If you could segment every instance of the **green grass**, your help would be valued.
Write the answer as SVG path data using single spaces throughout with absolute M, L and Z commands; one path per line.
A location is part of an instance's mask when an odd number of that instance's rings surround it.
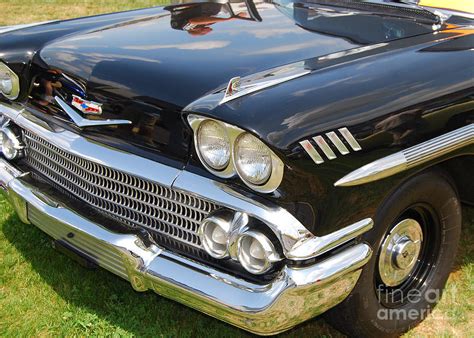
M 170 336 L 191 337 L 198 336 L 225 337 L 250 336 L 244 332 L 186 307 L 152 293 L 136 293 L 128 283 L 103 270 L 87 270 L 54 250 L 48 237 L 33 226 L 21 223 L 5 200 L 0 197 L 0 336 L 111 336 Z M 454 336 L 467 337 L 474 335 L 474 209 L 466 209 L 461 247 L 446 289 L 446 295 L 433 313 L 425 322 L 410 332 L 408 336 Z M 163 2 L 143 0 L 125 1 L 101 0 L 0 0 L 0 25 L 15 24 L 80 16 L 158 5 Z M 341 336 L 321 319 L 313 319 L 284 335 L 290 337 L 313 336 Z
M 52 248 L 50 238 L 34 226 L 21 223 L 5 199 L 0 198 L 0 336 L 59 336 L 86 335 L 101 336 L 108 335 L 131 336 L 227 337 L 250 336 L 245 332 L 150 292 L 144 293 L 135 292 L 128 283 L 102 269 L 94 270 L 86 269 Z M 424 323 L 410 332 L 409 336 L 443 335 L 468 337 L 474 335 L 473 299 L 474 295 L 474 228 L 474 209 L 469 209 L 464 215 L 464 225 L 461 249 L 446 290 L 446 295 L 434 312 Z M 301 325 L 284 335 L 290 337 L 313 336 L 341 336 L 338 332 L 325 323 L 323 319 L 317 318 Z
M 48 20 L 72 18 L 102 13 L 106 13 L 156 6 L 170 2 L 166 0 L 132 0 L 128 1 L 124 0 L 51 0 L 0 0 L 0 26 L 5 25 L 11 25 L 23 23 L 39 22 Z

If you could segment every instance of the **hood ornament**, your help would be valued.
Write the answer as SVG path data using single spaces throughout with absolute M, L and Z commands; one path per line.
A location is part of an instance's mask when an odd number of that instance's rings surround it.
M 79 114 L 63 100 L 59 97 L 55 95 L 55 100 L 58 104 L 63 110 L 72 120 L 77 126 L 81 128 L 88 127 L 105 126 L 112 125 L 120 125 L 131 124 L 132 122 L 128 120 L 113 120 L 109 119 L 105 120 L 90 120 L 84 118 Z M 88 105 L 89 101 L 86 101 L 79 98 L 82 101 L 86 107 L 82 109 L 95 109 L 91 107 L 93 106 Z M 79 105 L 79 100 L 74 103 L 74 97 L 72 105 L 77 108 L 76 105 Z M 101 105 L 96 109 L 100 109 L 101 114 Z M 96 113 L 95 115 L 101 115 Z M 79 107 L 78 109 L 82 111 Z
M 227 85 L 223 97 L 219 103 L 220 105 L 244 96 L 287 82 L 300 77 L 310 74 L 311 70 L 304 61 L 279 67 L 258 73 L 245 77 L 235 77 L 230 80 Z

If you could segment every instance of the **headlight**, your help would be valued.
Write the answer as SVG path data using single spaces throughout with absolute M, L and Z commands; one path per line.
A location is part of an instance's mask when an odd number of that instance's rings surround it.
M 9 68 L 4 64 L 0 62 L 0 93 L 7 98 L 13 100 L 17 98 L 19 94 L 20 89 L 19 84 L 19 79 L 17 75 Z
M 243 133 L 237 139 L 235 145 L 235 163 L 237 171 L 243 180 L 254 185 L 262 185 L 266 183 L 272 174 L 272 158 L 270 149 L 253 135 L 247 133 Z
M 220 171 L 226 168 L 230 162 L 231 154 L 230 142 L 225 128 L 219 123 L 213 120 L 207 120 L 202 122 L 198 129 L 197 136 L 198 151 L 200 156 L 207 166 L 208 166 L 214 170 Z
M 247 186 L 256 191 L 264 193 L 272 193 L 279 187 L 282 181 L 284 173 L 284 164 L 278 156 L 268 147 L 256 137 L 238 127 L 231 125 L 227 123 L 196 115 L 190 114 L 187 118 L 190 126 L 194 133 L 194 142 L 199 159 L 209 172 L 221 178 L 230 178 L 238 175 Z
M 251 273 L 256 274 L 262 274 L 268 271 L 272 267 L 274 263 L 280 260 L 280 258 L 271 241 L 262 233 L 255 231 L 249 231 L 244 233 L 239 237 L 237 247 L 238 245 L 238 260 L 245 269 Z

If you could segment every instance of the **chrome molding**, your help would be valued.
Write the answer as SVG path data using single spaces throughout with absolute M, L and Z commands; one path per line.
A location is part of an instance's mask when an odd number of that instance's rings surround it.
M 354 239 L 359 236 L 367 232 L 373 228 L 374 223 L 372 219 L 368 218 L 329 234 L 321 237 L 314 237 L 300 243 L 294 247 L 291 251 L 287 253 L 287 258 L 294 260 L 304 260 L 318 256 Z
M 310 74 L 311 70 L 305 68 L 304 62 L 296 62 L 298 63 L 291 64 L 273 69 L 272 70 L 250 75 L 250 76 L 242 78 L 238 77 L 232 78 L 227 85 L 222 100 L 218 103 L 221 105 L 236 99 L 262 90 L 271 87 L 281 84 L 306 75 Z
M 81 128 L 90 127 L 104 126 L 113 125 L 127 125 L 133 123 L 128 120 L 115 120 L 111 119 L 103 120 L 92 120 L 86 119 L 76 112 L 74 108 L 70 107 L 67 103 L 57 96 L 56 95 L 55 100 L 64 111 L 72 120 L 77 126 Z
M 340 128 L 338 130 L 344 138 L 354 151 L 359 151 L 363 149 L 361 147 L 350 131 L 346 128 Z
M 330 132 L 326 134 L 326 135 L 335 146 L 337 149 L 341 154 L 341 155 L 345 155 L 349 153 L 349 151 L 345 145 L 341 140 L 338 135 L 334 132 Z
M 321 156 L 317 151 L 310 141 L 306 140 L 304 140 L 300 142 L 300 144 L 308 154 L 315 163 L 318 164 L 324 163 L 324 159 Z
M 424 142 L 401 151 L 370 163 L 350 173 L 339 180 L 333 185 L 337 186 L 355 186 L 382 179 L 412 168 L 450 153 L 473 143 L 474 143 L 474 122 L 461 128 L 457 129 Z
M 264 285 L 251 283 L 174 254 L 155 245 L 146 246 L 136 235 L 114 233 L 62 206 L 60 202 L 51 201 L 46 202 L 44 198 L 39 198 L 36 189 L 21 178 L 12 166 L 0 158 L 0 186 L 6 187 L 6 192 L 9 197 L 16 196 L 28 210 L 28 220 L 54 238 L 68 244 L 102 267 L 129 281 L 134 289 L 141 292 L 151 290 L 161 295 L 172 299 L 234 325 L 258 334 L 274 334 L 284 331 L 333 307 L 349 295 L 361 274 L 362 268 L 369 260 L 372 254 L 371 248 L 365 244 L 358 244 L 350 247 L 310 266 L 293 268 L 285 265 L 280 274 L 272 281 Z
M 326 141 L 322 136 L 316 136 L 314 137 L 313 138 L 314 142 L 316 143 L 326 156 L 329 160 L 333 160 L 333 159 L 337 158 L 337 157 L 331 148 Z
M 354 151 L 359 151 L 362 149 L 357 141 L 347 128 L 340 128 L 338 130 L 343 139 L 347 142 L 347 146 L 343 141 L 339 135 L 334 130 L 325 134 L 326 138 L 321 135 L 314 136 L 312 139 L 313 141 L 326 157 L 327 159 L 332 160 L 338 158 L 331 145 L 332 144 L 337 151 L 342 155 L 346 155 L 350 153 L 349 146 Z M 320 154 L 316 149 L 316 148 L 310 140 L 304 140 L 299 143 L 316 164 L 321 164 L 325 162 L 324 158 Z

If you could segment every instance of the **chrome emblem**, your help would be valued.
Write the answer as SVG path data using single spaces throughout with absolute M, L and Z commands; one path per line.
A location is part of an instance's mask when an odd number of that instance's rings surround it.
M 104 126 L 117 125 L 123 125 L 132 124 L 132 122 L 128 120 L 114 120 L 110 119 L 104 120 L 93 120 L 87 119 L 82 116 L 71 107 L 63 100 L 59 97 L 55 95 L 55 100 L 62 109 L 71 119 L 77 126 L 81 128 L 90 127 Z
M 85 100 L 75 95 L 73 95 L 72 104 L 71 102 L 72 105 L 83 113 L 89 115 L 101 115 L 102 113 L 102 104 L 96 102 L 90 101 Z
M 224 95 L 224 100 L 228 99 L 229 98 L 238 93 L 241 89 L 241 78 L 239 77 L 233 77 L 229 82 L 226 88 L 226 91 Z

